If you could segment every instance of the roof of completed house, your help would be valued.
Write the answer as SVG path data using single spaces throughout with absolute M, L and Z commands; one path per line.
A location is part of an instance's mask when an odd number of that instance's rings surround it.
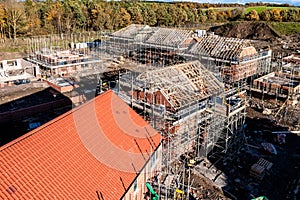
M 138 172 L 142 169 L 153 150 L 159 145 L 160 135 L 116 95 L 112 91 L 108 91 L 83 105 L 59 117 L 0 148 L 0 199 L 97 199 L 97 192 L 101 193 L 104 199 L 120 199 L 134 180 Z

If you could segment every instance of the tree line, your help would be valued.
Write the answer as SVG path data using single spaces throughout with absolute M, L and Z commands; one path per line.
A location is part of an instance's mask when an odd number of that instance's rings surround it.
M 53 33 L 65 33 L 73 31 L 85 31 L 114 30 L 119 29 L 133 23 L 138 24 L 146 24 L 152 26 L 158 26 L 175 27 L 208 22 L 221 22 L 241 20 L 285 21 L 290 22 L 300 22 L 300 14 L 299 9 L 294 8 L 284 9 L 279 8 L 262 11 L 260 14 L 253 10 L 248 13 L 245 12 L 245 8 L 238 4 L 234 7 L 228 8 L 229 4 L 223 4 L 183 3 L 166 3 L 152 2 L 130 1 L 115 1 L 93 0 L 46 0 L 42 1 L 30 0 L 21 1 L 11 0 L 0 0 L 0 38 L 16 38 L 19 36 L 28 36 L 41 35 Z

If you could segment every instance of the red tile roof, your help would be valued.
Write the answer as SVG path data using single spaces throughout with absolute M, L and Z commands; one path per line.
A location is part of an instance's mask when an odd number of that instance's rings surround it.
M 105 200 L 109 199 L 114 200 L 119 199 L 134 180 L 137 172 L 141 170 L 150 154 L 158 145 L 160 141 L 160 135 L 118 97 L 111 90 L 97 97 L 93 100 L 57 118 L 0 148 L 0 199 L 98 199 L 96 191 L 101 192 Z

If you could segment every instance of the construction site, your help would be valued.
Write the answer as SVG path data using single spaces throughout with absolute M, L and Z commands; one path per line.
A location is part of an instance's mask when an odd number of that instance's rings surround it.
M 149 189 L 143 198 L 152 200 L 161 199 L 169 200 L 228 199 L 253 199 L 260 196 L 265 196 L 271 199 L 297 199 L 300 177 L 298 170 L 299 152 L 297 145 L 299 138 L 300 106 L 300 81 L 299 58 L 296 54 L 282 59 L 273 71 L 272 50 L 268 47 L 257 49 L 253 46 L 251 40 L 223 37 L 204 31 L 195 31 L 172 28 L 153 27 L 134 24 L 112 33 L 99 33 L 92 35 L 66 36 L 63 43 L 53 38 L 34 38 L 28 41 L 31 50 L 28 54 L 27 62 L 39 67 L 39 75 L 49 86 L 62 93 L 72 100 L 73 106 L 80 105 L 110 89 L 150 124 L 161 136 L 161 169 L 157 170 L 145 183 L 144 187 Z M 282 121 L 289 119 L 288 109 L 293 109 L 295 113 L 292 126 Z M 291 165 L 292 169 L 286 169 L 285 162 Z M 281 184 L 277 182 L 283 176 Z M 271 182 L 276 182 L 272 188 Z
M 119 96 L 140 113 L 156 130 L 160 130 L 163 137 L 163 151 L 164 161 L 159 181 L 153 184 L 160 193 L 161 199 L 181 199 L 206 198 L 211 199 L 226 198 L 222 194 L 233 199 L 248 199 L 261 195 L 264 187 L 255 181 L 263 179 L 264 175 L 271 167 L 282 170 L 282 164 L 275 166 L 262 154 L 257 153 L 253 156 L 251 147 L 244 144 L 252 141 L 247 134 L 252 134 L 253 129 L 246 126 L 253 123 L 251 119 L 247 117 L 247 109 L 256 85 L 256 80 L 270 75 L 272 67 L 272 50 L 268 47 L 256 49 L 252 46 L 250 40 L 222 37 L 204 32 L 199 33 L 183 30 L 152 27 L 141 25 L 131 25 L 110 35 L 107 40 L 106 53 L 116 55 L 137 63 L 135 67 L 117 75 L 118 82 L 115 88 Z M 216 186 L 220 189 L 210 193 L 211 196 L 205 194 L 209 189 L 202 186 L 202 191 L 199 187 L 204 180 L 206 185 Z M 286 130 L 286 126 L 281 127 L 270 123 L 264 129 Z M 299 83 L 293 71 L 292 78 L 295 87 L 293 91 L 298 91 Z M 243 154 L 248 154 L 250 162 L 239 164 L 237 169 L 235 165 L 245 158 Z M 260 143 L 258 146 L 252 145 L 257 149 L 265 149 Z M 283 101 L 276 111 L 281 112 L 280 107 L 285 105 Z M 240 182 L 241 176 L 250 181 Z M 238 179 L 234 174 L 243 171 Z M 253 188 L 244 188 L 254 183 Z M 282 62 L 283 67 L 290 64 Z M 239 189 L 243 189 L 244 193 L 239 193 Z M 267 146 L 272 145 L 267 139 Z M 274 197 L 271 193 L 267 193 L 270 197 Z M 286 79 L 285 84 L 291 85 Z M 285 198 L 283 192 L 280 198 Z M 258 135 L 256 139 L 261 140 Z
M 224 85 L 219 81 L 198 61 L 191 61 L 183 64 L 179 64 L 158 69 L 143 71 L 142 68 L 149 68 L 145 66 L 141 66 L 138 71 L 130 71 L 120 77 L 117 90 L 119 96 L 135 109 L 150 122 L 152 126 L 161 131 L 163 138 L 163 168 L 161 172 L 161 180 L 159 188 L 164 191 L 166 200 L 174 196 L 175 181 L 178 184 L 176 189 L 184 190 L 194 188 L 193 184 L 186 178 L 184 174 L 189 165 L 193 166 L 195 161 L 201 163 L 206 161 L 201 158 L 213 157 L 218 158 L 223 157 L 231 152 L 238 150 L 242 143 L 242 138 L 243 126 L 245 119 L 245 94 L 234 89 L 224 92 Z M 213 179 L 217 177 L 210 177 Z
M 248 78 L 258 76 L 270 72 L 271 68 L 271 55 L 272 51 L 269 48 L 256 50 L 254 46 L 252 46 L 249 40 L 234 38 L 230 38 L 222 37 L 215 35 L 200 38 L 199 41 L 191 47 L 190 52 L 194 59 L 198 59 L 202 61 L 215 68 L 214 71 L 219 71 L 222 79 L 224 83 L 241 87 L 238 83 L 244 81 Z
M 12 60 L 4 60 L 0 61 L 0 88 L 2 88 L 6 86 L 10 86 L 14 84 L 19 85 L 17 84 L 27 83 L 35 79 L 40 76 L 39 67 L 23 59 L 14 59 Z

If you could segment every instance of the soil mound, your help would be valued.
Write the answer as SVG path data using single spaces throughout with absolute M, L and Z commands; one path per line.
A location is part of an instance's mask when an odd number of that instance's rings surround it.
M 247 39 L 260 40 L 268 40 L 273 39 L 277 37 L 280 37 L 269 25 L 263 22 L 231 22 L 233 23 L 229 23 L 219 26 L 211 27 L 209 30 L 219 35 L 227 37 L 231 37 Z

